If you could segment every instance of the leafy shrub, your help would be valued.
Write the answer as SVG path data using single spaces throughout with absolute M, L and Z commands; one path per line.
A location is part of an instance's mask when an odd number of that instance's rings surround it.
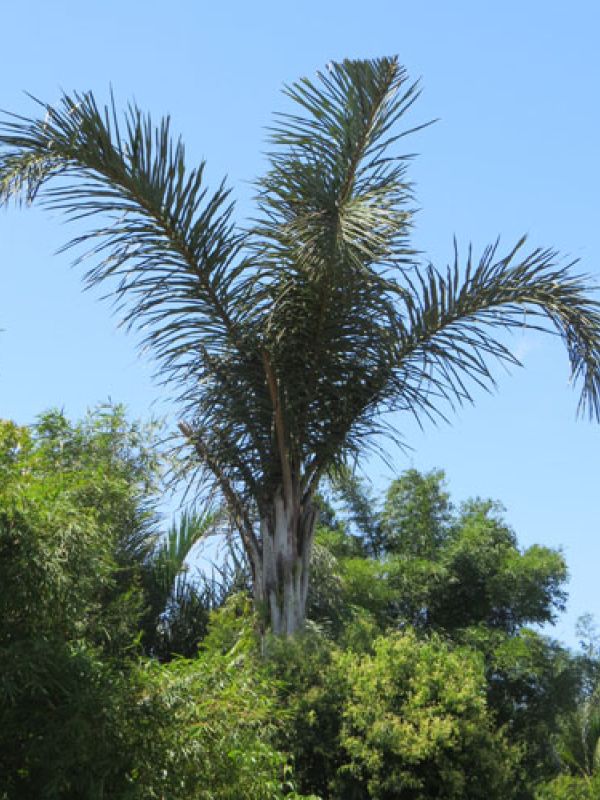
M 538 787 L 537 791 L 535 795 L 535 800 L 597 800 L 600 796 L 600 778 L 578 777 L 566 775 L 561 775 L 553 780 Z
M 487 708 L 483 659 L 473 651 L 449 646 L 435 636 L 425 641 L 409 630 L 374 639 L 371 649 L 344 650 L 314 630 L 291 642 L 269 644 L 270 667 L 281 684 L 282 699 L 289 711 L 282 746 L 291 752 L 299 790 L 335 800 L 429 800 L 433 797 L 461 800 L 507 800 L 512 797 L 520 752 L 508 746 L 503 735 L 497 731 Z
M 339 657 L 337 668 L 345 677 L 349 692 L 344 707 L 340 741 L 348 756 L 348 761 L 340 770 L 336 784 L 338 797 L 355 798 L 428 800 L 433 797 L 443 797 L 447 800 L 506 799 L 511 797 L 511 786 L 517 754 L 508 747 L 502 736 L 495 732 L 486 707 L 483 665 L 478 655 L 463 648 L 450 648 L 435 636 L 424 642 L 408 631 L 376 640 L 374 655 L 360 656 L 348 652 Z

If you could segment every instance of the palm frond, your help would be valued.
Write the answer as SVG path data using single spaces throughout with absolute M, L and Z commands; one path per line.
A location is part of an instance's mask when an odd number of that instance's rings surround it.
M 218 523 L 218 512 L 209 512 L 199 513 L 192 511 L 183 511 L 178 520 L 174 522 L 163 538 L 159 542 L 147 563 L 147 568 L 156 584 L 165 595 L 165 602 L 170 593 L 174 590 L 178 576 L 185 570 L 185 564 L 194 546 L 204 538 L 209 535 Z
M 84 247 L 96 263 L 86 275 L 90 286 L 114 278 L 117 298 L 123 301 L 124 322 L 148 330 L 146 344 L 153 348 L 167 370 L 187 369 L 191 352 L 195 360 L 203 360 L 205 353 L 218 352 L 238 341 L 240 324 L 246 308 L 233 288 L 242 266 L 235 263 L 243 238 L 231 223 L 232 205 L 224 183 L 211 195 L 204 185 L 204 165 L 188 170 L 182 141 L 172 138 L 168 116 L 156 125 L 133 104 L 120 120 L 113 102 L 101 109 L 91 93 L 64 95 L 56 107 L 39 103 L 45 112 L 42 118 L 4 117 L 0 125 L 0 203 L 15 198 L 31 202 L 38 197 L 45 206 L 62 211 L 70 219 L 91 223 L 91 229 L 72 239 L 65 247 Z M 93 228 L 98 218 L 105 223 Z
M 294 271 L 301 270 L 318 277 L 337 269 L 361 269 L 364 265 L 392 263 L 408 259 L 412 251 L 406 245 L 411 213 L 406 206 L 411 200 L 411 188 L 405 178 L 407 156 L 391 157 L 386 151 L 402 134 L 393 134 L 391 130 L 418 97 L 418 84 L 409 84 L 407 74 L 395 58 L 331 63 L 326 72 L 318 72 L 316 81 L 303 79 L 285 89 L 285 93 L 300 110 L 296 113 L 280 113 L 271 131 L 271 169 L 259 183 L 259 199 L 265 222 L 259 228 L 276 256 L 292 263 Z
M 470 252 L 465 271 L 461 269 L 457 249 L 454 262 L 444 275 L 431 266 L 407 280 L 411 289 L 402 298 L 403 311 L 394 357 L 388 398 L 392 407 L 433 416 L 440 412 L 440 399 L 452 404 L 471 400 L 469 381 L 489 389 L 495 384 L 489 360 L 497 360 L 516 365 L 520 362 L 496 332 L 511 329 L 530 329 L 558 334 L 565 343 L 570 362 L 572 379 L 582 387 L 579 409 L 597 419 L 600 415 L 600 303 L 591 296 L 588 277 L 571 273 L 572 264 L 562 265 L 556 251 L 537 249 L 521 257 L 525 242 L 523 238 L 506 256 L 497 257 L 498 244 L 487 248 L 476 265 Z
M 255 308 L 243 277 L 251 267 L 241 254 L 245 236 L 233 226 L 229 192 L 223 184 L 212 195 L 204 185 L 204 165 L 188 170 L 181 141 L 172 137 L 168 116 L 156 125 L 133 104 L 120 120 L 113 103 L 101 109 L 91 93 L 64 95 L 58 107 L 42 105 L 44 115 L 37 119 L 7 116 L 0 122 L 0 202 L 6 203 L 12 198 L 39 201 L 90 228 L 67 243 L 66 248 L 85 248 L 78 261 L 89 257 L 93 263 L 86 276 L 89 286 L 111 281 L 124 325 L 138 327 L 143 333 L 142 347 L 150 350 L 158 360 L 160 378 L 175 388 L 183 411 L 199 430 L 211 430 L 210 446 L 215 463 L 238 472 L 243 463 L 257 464 L 270 438 L 257 416 L 265 405 L 266 394 L 256 342 Z

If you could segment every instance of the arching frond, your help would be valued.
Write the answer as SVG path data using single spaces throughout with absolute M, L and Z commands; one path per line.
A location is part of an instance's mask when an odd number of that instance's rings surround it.
M 390 404 L 419 413 L 434 414 L 440 411 L 440 400 L 459 403 L 471 400 L 470 381 L 489 389 L 495 385 L 490 360 L 519 364 L 518 360 L 498 335 L 498 331 L 509 329 L 534 329 L 558 334 L 566 345 L 573 380 L 581 384 L 580 410 L 600 419 L 600 303 L 590 295 L 589 279 L 571 272 L 572 265 L 561 265 L 556 251 L 537 249 L 521 257 L 525 242 L 523 238 L 506 256 L 498 257 L 497 244 L 486 249 L 478 263 L 474 264 L 470 253 L 465 270 L 461 269 L 457 249 L 454 264 L 443 274 L 431 267 L 414 275 L 402 300 L 403 315 L 395 350 L 389 398 Z
M 56 107 L 40 104 L 45 112 L 42 118 L 4 117 L 0 126 L 0 202 L 14 198 L 31 202 L 39 196 L 43 205 L 62 211 L 69 219 L 89 222 L 90 229 L 72 239 L 65 247 L 87 248 L 85 256 L 95 261 L 86 278 L 91 285 L 113 278 L 116 296 L 123 301 L 124 322 L 148 330 L 146 343 L 155 349 L 167 370 L 188 368 L 190 354 L 210 370 L 206 354 L 219 353 L 230 346 L 238 346 L 247 305 L 234 289 L 243 264 L 235 265 L 243 238 L 231 222 L 232 206 L 224 184 L 211 194 L 204 185 L 204 165 L 188 170 L 182 141 L 172 138 L 168 116 L 156 125 L 133 104 L 120 120 L 113 103 L 100 109 L 92 93 L 64 95 Z
M 145 568 L 151 577 L 156 591 L 162 594 L 162 606 L 164 607 L 170 594 L 174 591 L 177 579 L 185 569 L 187 560 L 193 548 L 203 539 L 209 535 L 218 523 L 218 512 L 207 512 L 203 513 L 184 511 L 179 518 L 170 528 L 157 545 L 155 550 L 146 561 Z
M 256 343 L 255 307 L 242 279 L 249 266 L 241 251 L 245 236 L 234 227 L 229 192 L 223 184 L 211 194 L 204 184 L 204 164 L 191 170 L 186 167 L 184 145 L 172 136 L 168 117 L 155 124 L 133 104 L 120 119 L 113 103 L 101 109 L 91 93 L 65 95 L 57 107 L 42 105 L 44 113 L 38 120 L 7 116 L 0 123 L 0 201 L 38 199 L 47 206 L 63 211 L 67 217 L 89 227 L 65 245 L 85 250 L 83 256 L 92 262 L 86 278 L 90 286 L 111 280 L 124 323 L 144 332 L 142 344 L 158 358 L 161 380 L 175 387 L 186 414 L 213 431 L 217 441 L 235 443 L 233 465 L 249 462 L 253 467 L 264 448 L 265 435 L 256 419 L 265 403 L 266 388 L 255 360 L 260 359 Z M 212 456 L 226 467 L 232 465 L 222 448 Z

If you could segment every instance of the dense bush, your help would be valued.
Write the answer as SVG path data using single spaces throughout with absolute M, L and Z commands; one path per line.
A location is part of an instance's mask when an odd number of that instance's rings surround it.
M 0 799 L 5 800 L 100 800 L 104 798 L 238 799 L 273 800 L 292 788 L 286 756 L 273 748 L 273 733 L 281 721 L 274 684 L 257 654 L 253 618 L 234 605 L 217 614 L 203 651 L 193 660 L 176 659 L 162 667 L 157 660 L 144 658 L 141 644 L 147 599 L 142 578 L 155 539 L 151 488 L 157 472 L 140 429 L 126 424 L 120 411 L 106 410 L 78 426 L 71 426 L 61 414 L 46 415 L 33 432 L 5 422 L 0 425 Z

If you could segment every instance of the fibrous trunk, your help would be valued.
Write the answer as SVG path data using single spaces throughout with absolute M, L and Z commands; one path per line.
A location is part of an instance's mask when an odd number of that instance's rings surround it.
M 264 609 L 270 620 L 271 631 L 277 635 L 290 636 L 300 630 L 305 623 L 310 558 L 316 517 L 316 511 L 310 503 L 305 505 L 285 499 L 279 491 L 273 499 L 270 512 L 261 519 L 261 552 L 259 556 L 260 564 L 254 564 L 254 593 L 257 606 Z

